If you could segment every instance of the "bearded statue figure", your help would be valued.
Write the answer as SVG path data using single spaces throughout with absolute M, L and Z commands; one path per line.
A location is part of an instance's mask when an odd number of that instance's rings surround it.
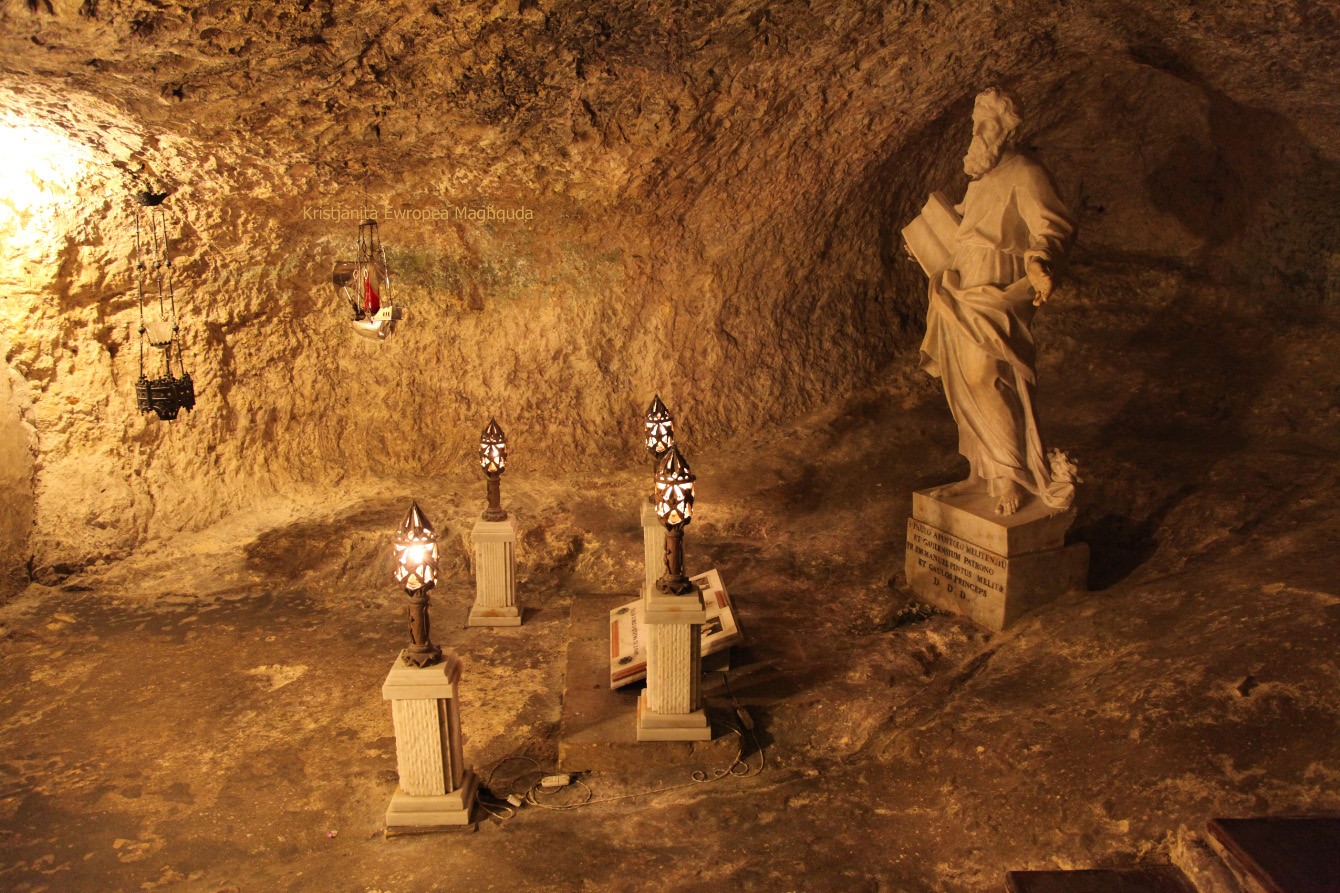
M 972 180 L 961 203 L 943 214 L 950 222 L 939 269 L 929 266 L 929 304 L 926 333 L 921 349 L 921 367 L 940 379 L 959 432 L 959 451 L 969 460 L 969 477 L 937 491 L 940 498 L 976 493 L 993 500 L 996 513 L 1010 516 L 1032 498 L 1055 510 L 1069 509 L 1074 497 L 1073 469 L 1059 453 L 1047 464 L 1034 410 L 1035 355 L 1030 326 L 1035 310 L 1053 294 L 1056 264 L 1071 241 L 1076 227 L 1046 170 L 1037 160 L 1014 146 L 1021 119 L 1011 97 L 993 88 L 976 97 L 972 139 L 963 167 Z

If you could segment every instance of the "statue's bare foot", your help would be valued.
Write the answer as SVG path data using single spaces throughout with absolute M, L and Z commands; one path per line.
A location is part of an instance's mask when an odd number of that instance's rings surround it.
M 995 509 L 996 513 L 1002 515 L 1010 515 L 1018 511 L 1023 499 L 1023 491 L 1019 484 L 1012 480 L 1005 480 L 1002 492 Z
M 936 495 L 941 498 L 972 494 L 986 493 L 989 489 L 987 480 L 971 474 L 966 480 L 942 486 L 937 490 Z

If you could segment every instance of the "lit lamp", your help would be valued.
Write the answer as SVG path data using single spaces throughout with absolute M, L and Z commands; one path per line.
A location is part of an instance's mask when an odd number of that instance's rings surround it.
M 680 596 L 697 590 L 683 572 L 683 531 L 691 519 L 694 500 L 694 483 L 696 479 L 678 448 L 672 445 L 663 459 L 655 478 L 657 502 L 654 510 L 667 530 L 666 572 L 658 582 L 658 589 L 664 594 Z
M 477 595 L 467 621 L 468 626 L 520 626 L 521 612 L 516 600 L 515 565 L 516 521 L 500 506 L 500 479 L 505 468 L 508 451 L 504 432 L 492 418 L 481 434 L 479 457 L 480 465 L 488 480 L 488 506 L 472 530 L 474 549 Z
M 667 451 L 674 445 L 673 417 L 658 395 L 655 395 L 645 414 L 644 424 L 646 448 L 652 457 L 654 474 Z M 654 498 L 655 490 L 649 498 Z
M 666 532 L 655 510 L 656 490 L 654 484 L 647 499 L 641 504 L 640 517 L 644 543 L 644 594 L 655 586 L 661 574 L 666 546 Z M 662 459 L 674 444 L 673 417 L 657 393 L 649 406 L 644 417 L 645 445 L 653 460 L 653 479 Z
M 477 776 L 463 762 L 458 693 L 462 664 L 457 656 L 432 644 L 429 636 L 428 593 L 436 583 L 438 555 L 434 530 L 415 502 L 410 509 L 395 538 L 396 578 L 411 596 L 411 645 L 395 660 L 382 688 L 383 699 L 391 701 L 396 741 L 399 783 L 385 817 L 387 831 L 469 824 L 477 789 Z
M 488 483 L 488 504 L 482 519 L 492 522 L 501 521 L 507 518 L 507 512 L 500 507 L 500 478 L 506 467 L 507 449 L 505 435 L 494 418 L 489 423 L 482 432 L 479 453 L 481 466 L 487 477 Z
M 683 571 L 683 532 L 692 515 L 695 477 L 676 446 L 669 447 L 656 473 L 656 513 L 666 530 L 665 574 L 644 593 L 642 611 L 648 628 L 647 685 L 638 702 L 637 737 L 639 741 L 711 740 L 711 728 L 701 702 L 701 627 L 707 618 L 701 593 Z
M 438 554 L 435 531 L 415 502 L 410 509 L 401 525 L 394 544 L 397 565 L 395 571 L 396 580 L 404 586 L 410 598 L 411 636 L 412 644 L 402 653 L 405 664 L 424 668 L 442 659 L 441 650 L 430 642 L 429 593 L 436 585 Z
M 350 306 L 353 314 L 351 324 L 357 333 L 367 338 L 377 340 L 384 339 L 394 330 L 396 321 L 404 318 L 402 309 L 392 304 L 391 287 L 391 274 L 376 219 L 368 218 L 360 221 L 357 236 L 356 259 L 352 261 L 337 261 L 332 270 L 332 284 Z

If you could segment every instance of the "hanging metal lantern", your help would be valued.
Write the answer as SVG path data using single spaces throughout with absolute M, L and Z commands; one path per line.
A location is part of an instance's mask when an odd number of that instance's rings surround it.
M 352 261 L 337 261 L 332 270 L 332 283 L 351 307 L 353 314 L 352 325 L 357 333 L 370 339 L 379 340 L 386 338 L 394 329 L 395 322 L 403 317 L 403 311 L 392 304 L 391 276 L 376 220 L 367 218 L 359 222 L 357 241 L 357 258 Z
M 410 597 L 411 644 L 404 652 L 405 664 L 420 667 L 429 666 L 441 660 L 441 649 L 430 641 L 429 593 L 436 583 L 438 566 L 437 538 L 432 525 L 414 501 L 402 523 L 394 542 L 396 562 L 395 577 L 405 588 Z
M 195 404 L 193 381 L 185 368 L 168 245 L 167 221 L 162 204 L 167 195 L 146 190 L 137 195 L 135 244 L 136 248 L 136 279 L 140 321 L 140 373 L 136 386 L 138 408 L 142 412 L 154 412 L 162 421 L 176 420 L 180 409 L 192 410 Z M 163 359 L 161 375 L 152 379 L 146 374 L 144 345 L 146 337 L 152 347 L 160 351 Z M 173 375 L 174 352 L 180 376 Z M 146 316 L 146 290 L 149 294 L 150 310 Z M 157 296 L 157 312 L 153 308 L 153 296 Z
M 506 465 L 507 449 L 505 435 L 495 420 L 491 419 L 481 435 L 479 458 L 481 467 L 487 476 L 488 484 L 488 504 L 482 519 L 489 521 L 501 521 L 507 519 L 507 512 L 500 507 L 500 479 Z

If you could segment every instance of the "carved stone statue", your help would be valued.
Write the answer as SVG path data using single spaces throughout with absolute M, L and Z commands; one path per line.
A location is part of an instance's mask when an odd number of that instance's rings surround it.
M 1057 511 L 1068 508 L 1074 500 L 1074 465 L 1061 453 L 1045 456 L 1034 411 L 1035 355 L 1030 326 L 1035 311 L 1054 291 L 1054 266 L 1073 238 L 1075 225 L 1042 163 L 1013 146 L 1021 120 L 1012 98 L 993 88 L 976 96 L 971 143 L 963 167 L 972 179 L 961 204 L 951 207 L 939 193 L 933 194 L 921 216 L 903 231 L 909 251 L 921 263 L 929 278 L 927 330 L 921 349 L 921 367 L 941 381 L 959 432 L 959 450 L 970 462 L 968 478 L 940 489 L 939 495 L 990 494 L 998 514 L 1011 515 L 1032 497 Z

